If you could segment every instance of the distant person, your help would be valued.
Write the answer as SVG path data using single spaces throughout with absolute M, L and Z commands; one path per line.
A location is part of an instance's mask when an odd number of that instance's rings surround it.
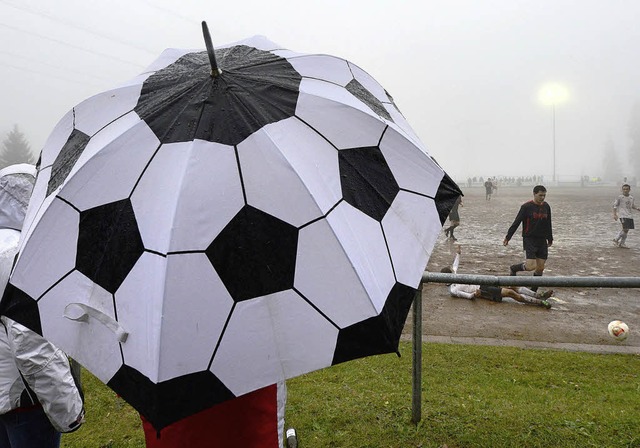
M 454 241 L 458 241 L 457 240 L 454 235 L 454 230 L 460 225 L 459 206 L 464 206 L 462 202 L 462 196 L 459 196 L 453 206 L 449 214 L 450 226 L 445 229 L 445 235 Z
M 491 178 L 488 178 L 485 182 L 484 184 L 486 196 L 485 197 L 488 202 L 491 198 L 493 191 L 493 184 Z
M 630 194 L 631 186 L 625 183 L 621 188 L 622 194 L 617 197 L 613 205 L 613 219 L 617 221 L 619 219 L 622 227 L 616 238 L 612 239 L 615 245 L 621 248 L 628 248 L 625 244 L 629 230 L 634 228 L 633 210 L 640 210 L 640 208 L 634 205 L 634 198 Z
M 549 290 L 544 293 L 538 293 L 526 287 L 498 287 L 485 285 L 459 284 L 448 284 L 449 291 L 451 296 L 468 299 L 472 300 L 476 298 L 481 298 L 497 302 L 502 302 L 502 299 L 506 297 L 511 298 L 519 302 L 543 307 L 548 309 L 552 307 L 547 299 L 553 295 L 553 290 Z M 457 270 L 459 265 L 461 249 L 458 247 L 457 253 L 451 267 L 446 267 L 441 269 L 441 273 L 452 273 L 457 274 Z
M 502 245 L 507 246 L 518 227 L 522 224 L 523 247 L 525 252 L 525 262 L 510 266 L 510 275 L 514 276 L 520 271 L 534 271 L 533 276 L 542 276 L 548 256 L 548 247 L 552 246 L 553 241 L 551 211 L 549 204 L 545 201 L 547 189 L 541 185 L 536 185 L 533 190 L 533 200 L 527 202 L 522 205 L 504 240 Z M 536 292 L 538 288 L 534 286 L 532 290 Z
M 0 327 L 0 448 L 56 448 L 60 446 L 61 433 L 75 431 L 84 423 L 84 409 L 82 396 L 73 376 L 67 356 L 40 335 L 7 317 L 2 315 Z M 5 290 L 14 258 L 18 250 L 18 242 L 35 178 L 35 166 L 19 163 L 0 170 L 0 292 Z

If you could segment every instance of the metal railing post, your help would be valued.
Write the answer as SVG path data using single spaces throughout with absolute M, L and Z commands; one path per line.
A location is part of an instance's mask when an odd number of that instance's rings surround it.
M 422 376 L 422 296 L 423 284 L 421 282 L 414 298 L 413 305 L 413 352 L 412 385 L 412 423 L 417 424 L 421 419 L 421 398 Z

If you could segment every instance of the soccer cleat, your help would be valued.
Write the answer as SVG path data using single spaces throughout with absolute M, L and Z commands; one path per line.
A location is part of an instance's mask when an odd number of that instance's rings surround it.
M 619 247 L 619 241 L 617 239 L 613 239 L 613 243 L 617 246 Z
M 510 268 L 510 276 L 516 276 L 516 271 L 513 270 L 511 266 Z
M 552 297 L 554 292 L 553 290 L 548 290 L 543 293 L 537 293 L 536 296 L 537 298 L 546 299 Z
M 619 248 L 623 248 L 627 249 L 630 248 L 623 243 L 621 243 L 619 244 L 618 245 Z
M 546 300 L 542 300 L 540 303 L 541 306 L 547 309 L 550 309 L 551 307 L 551 303 L 550 303 Z

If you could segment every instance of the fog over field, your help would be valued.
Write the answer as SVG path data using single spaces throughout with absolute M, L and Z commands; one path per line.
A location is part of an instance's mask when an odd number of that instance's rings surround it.
M 217 2 L 198 0 L 135 0 L 83 1 L 1 0 L 0 5 L 0 77 L 1 83 L 0 138 L 16 124 L 28 139 L 34 152 L 38 152 L 58 119 L 79 101 L 137 75 L 166 47 L 204 49 L 199 22 L 207 20 L 216 46 L 260 33 L 295 51 L 333 54 L 351 60 L 373 75 L 388 91 L 434 157 L 456 180 L 474 176 L 517 176 L 538 174 L 550 179 L 554 170 L 554 139 L 557 177 L 571 181 L 583 175 L 601 176 L 613 153 L 618 177 L 638 175 L 629 167 L 630 125 L 634 105 L 640 110 L 640 47 L 640 3 L 635 0 L 450 0 L 355 0 L 347 2 L 334 0 L 296 2 L 292 0 Z M 563 91 L 544 104 L 538 95 L 551 82 Z

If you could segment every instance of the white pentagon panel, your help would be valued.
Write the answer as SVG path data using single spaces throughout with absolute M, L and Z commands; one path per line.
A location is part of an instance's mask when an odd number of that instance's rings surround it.
M 286 49 L 281 49 L 279 48 L 277 49 L 270 50 L 271 53 L 277 56 L 279 56 L 288 60 L 288 62 L 291 62 L 291 59 L 305 54 L 294 51 Z
M 56 158 L 67 141 L 74 128 L 74 118 L 73 109 L 65 114 L 63 118 L 58 122 L 49 136 L 46 141 L 44 147 L 47 150 L 41 152 L 41 162 L 40 169 L 47 167 L 53 164 Z
M 304 77 L 325 80 L 343 87 L 347 85 L 353 78 L 353 76 L 349 68 L 347 61 L 333 56 L 323 55 L 302 54 L 294 57 L 288 57 L 288 62 Z
M 142 84 L 134 84 L 100 93 L 84 101 L 75 107 L 75 128 L 83 132 L 89 136 L 93 136 L 97 132 L 111 122 L 134 109 L 137 103 L 142 88 Z
M 247 203 L 297 227 L 323 215 L 340 200 L 341 194 L 337 150 L 314 131 L 294 117 L 264 127 L 250 136 L 238 146 L 238 155 L 242 171 L 247 198 Z
M 138 85 L 142 85 L 146 80 L 153 73 L 151 73 L 144 72 L 134 77 L 124 81 L 114 87 L 116 88 L 120 88 Z
M 55 198 L 53 194 L 48 197 L 46 195 L 49 180 L 51 175 L 52 167 L 48 165 L 48 167 L 40 169 L 37 175 L 37 181 L 34 186 L 30 200 L 30 206 L 28 207 L 23 225 L 21 243 L 27 239 L 37 224 L 40 218 L 49 205 Z
M 384 88 L 374 79 L 366 72 L 356 65 L 350 62 L 349 65 L 354 78 L 357 81 L 367 90 L 373 95 L 380 101 L 384 103 L 389 103 L 390 101 Z
M 429 156 L 424 153 L 417 151 L 414 145 L 403 136 L 389 127 L 381 140 L 379 147 L 400 188 L 417 192 L 432 197 L 436 195 L 441 181 L 444 175 L 443 171 Z
M 434 245 L 442 227 L 434 200 L 429 198 L 404 191 L 400 191 L 383 219 L 382 224 L 395 270 L 397 280 L 406 285 L 417 288 Z
M 215 49 L 223 49 L 239 45 L 244 45 L 256 48 L 260 50 L 267 51 L 271 51 L 284 48 L 282 46 L 270 40 L 264 35 L 255 35 L 248 38 L 222 45 Z
M 121 345 L 125 363 L 136 369 L 154 382 L 158 381 L 157 367 L 160 359 L 159 337 L 163 314 L 164 273 L 166 266 L 166 258 L 161 256 L 145 252 L 138 260 L 116 292 L 115 297 L 115 304 L 119 323 L 128 334 L 127 340 Z
M 206 370 L 210 362 L 213 351 L 223 330 L 234 303 L 220 279 L 204 253 L 195 253 L 191 254 L 178 254 L 168 256 L 164 310 L 161 338 L 162 350 L 166 357 L 160 360 L 159 380 L 163 381 L 192 372 Z
M 44 337 L 50 340 L 56 345 L 64 347 L 67 354 L 76 359 L 82 359 L 82 364 L 102 381 L 107 382 L 116 372 L 122 364 L 122 360 L 119 343 L 113 331 L 96 319 L 89 317 L 83 321 L 71 320 L 65 317 L 65 309 L 69 305 L 75 303 L 81 303 L 101 312 L 115 320 L 112 295 L 75 270 L 46 294 L 38 303 Z
M 141 120 L 135 112 L 132 111 L 112 122 L 93 136 L 91 138 L 73 166 L 68 177 L 72 176 L 90 159 L 98 152 L 133 127 L 141 125 Z
M 79 222 L 79 215 L 77 211 L 59 199 L 55 199 L 41 218 L 36 227 L 30 230 L 30 243 L 22 248 L 21 259 L 21 264 L 12 277 L 11 283 L 18 287 L 31 297 L 38 298 L 51 286 L 74 268 L 75 264 Z
M 78 172 L 72 177 L 68 178 L 58 195 L 72 203 L 82 211 L 129 197 L 141 173 L 159 146 L 159 142 L 153 133 L 143 121 L 139 121 L 134 126 L 113 140 L 96 155 L 84 164 L 82 170 Z
M 134 329 L 122 347 L 125 363 L 136 369 L 155 382 L 165 381 L 186 374 L 207 369 L 214 348 L 233 303 L 205 255 L 201 253 L 182 254 L 166 257 L 145 253 L 138 261 L 116 293 L 115 297 L 119 321 L 124 329 Z
M 308 79 L 302 79 L 300 86 L 300 93 L 296 110 L 296 115 L 315 129 L 339 149 L 357 147 L 376 146 L 383 130 L 386 125 L 372 112 L 370 108 L 356 98 L 344 88 L 320 81 Z
M 210 369 L 235 395 L 243 394 L 270 384 L 330 365 L 332 360 L 337 339 L 338 330 L 292 290 L 288 290 L 259 298 L 239 302 L 234 310 Z
M 347 203 L 343 201 L 326 217 L 335 236 L 339 241 L 350 260 L 376 311 L 376 316 L 381 311 L 387 298 L 388 294 L 396 282 L 382 230 L 379 223 Z
M 367 292 L 343 247 L 337 239 L 334 232 L 328 222 L 323 219 L 302 228 L 299 233 L 298 250 L 296 257 L 296 274 L 294 282 L 295 288 L 308 299 L 331 320 L 341 328 L 345 327 L 378 314 L 369 297 Z M 343 306 L 345 301 L 355 305 L 347 307 Z
M 414 131 L 406 120 L 404 116 L 391 104 L 384 104 L 384 106 L 387 111 L 392 118 L 393 122 L 390 122 L 389 125 L 400 133 L 404 133 L 407 138 L 418 148 L 423 152 L 427 154 L 427 151 L 420 139 Z
M 146 248 L 163 253 L 171 251 L 204 250 L 244 205 L 244 201 L 235 152 L 232 147 L 200 140 L 191 142 L 164 144 L 160 149 L 145 172 L 131 197 L 141 235 Z

